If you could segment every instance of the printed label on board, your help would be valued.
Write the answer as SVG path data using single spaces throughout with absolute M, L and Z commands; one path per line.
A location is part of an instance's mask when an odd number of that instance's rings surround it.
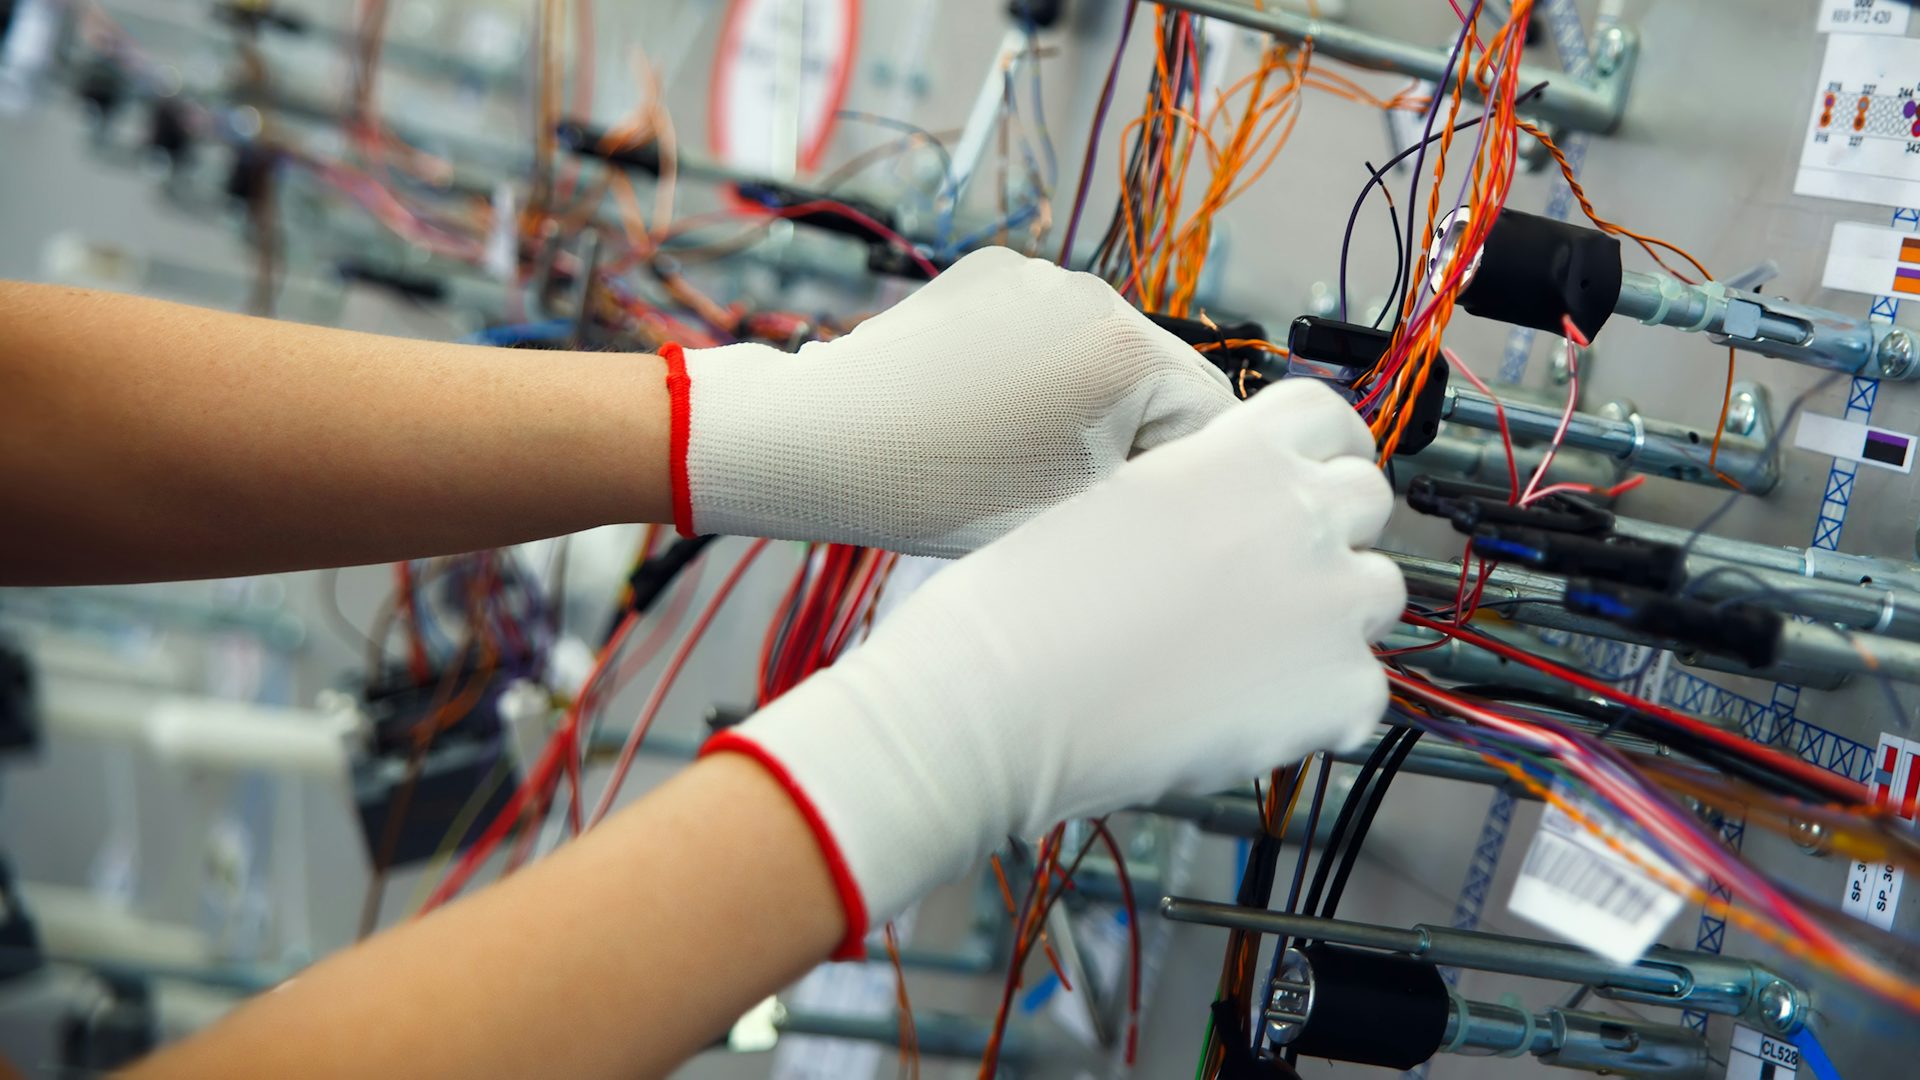
M 1912 11 L 1910 0 L 1817 0 L 1818 10 L 1816 30 L 1823 33 L 1829 32 L 1904 35 L 1908 28 Z
M 1818 454 L 1905 473 L 1912 471 L 1916 439 L 1912 436 L 1885 429 L 1810 413 L 1802 413 L 1796 429 L 1795 444 L 1797 448 Z
M 1617 963 L 1632 963 L 1644 954 L 1684 905 L 1684 899 L 1586 829 L 1556 805 L 1546 807 L 1507 906 L 1515 914 Z M 1669 865 L 1638 840 L 1609 827 L 1608 833 L 1647 863 L 1664 867 Z M 1580 807 L 1589 820 L 1605 820 L 1588 806 Z
M 1920 744 L 1883 732 L 1875 751 L 1874 771 L 1868 782 L 1875 806 L 1889 808 L 1894 818 L 1911 826 L 1920 814 Z M 1850 865 L 1842 897 L 1842 911 L 1884 929 L 1891 929 L 1897 911 L 1905 876 L 1904 868 L 1892 863 L 1870 863 L 1855 859 Z
M 1835 225 L 1821 283 L 1827 288 L 1864 294 L 1869 296 L 1920 297 L 1920 239 L 1913 232 L 1853 222 L 1842 222 Z
M 1765 1035 L 1754 1029 L 1737 1025 L 1734 1030 L 1726 1075 L 1727 1080 L 1792 1080 L 1797 1076 L 1801 1058 L 1800 1051 L 1791 1043 Z
M 1920 102 L 1915 101 L 1920 83 L 1920 40 L 1902 37 L 1839 33 L 1829 35 L 1820 80 L 1811 93 L 1809 124 L 1794 187 L 1796 194 L 1896 206 L 1920 206 Z

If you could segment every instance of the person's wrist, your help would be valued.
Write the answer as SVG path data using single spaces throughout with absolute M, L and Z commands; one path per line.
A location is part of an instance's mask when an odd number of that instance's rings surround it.
M 736 752 L 760 761 L 788 792 L 807 819 L 842 891 L 849 931 L 841 952 L 854 956 L 864 929 L 893 917 L 929 888 L 958 877 L 1011 829 L 1029 795 L 1007 762 L 1014 750 L 989 733 L 1007 729 L 1009 708 L 980 634 L 939 605 L 899 613 L 872 642 L 788 693 L 740 726 L 712 739 L 703 753 Z

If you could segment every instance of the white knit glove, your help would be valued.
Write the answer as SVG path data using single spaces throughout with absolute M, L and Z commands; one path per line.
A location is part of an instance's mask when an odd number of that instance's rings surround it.
M 956 876 L 1010 833 L 1035 837 L 1060 820 L 1103 812 L 1169 793 L 1216 791 L 1322 748 L 1351 749 L 1374 727 L 1386 702 L 1386 681 L 1367 644 L 1391 627 L 1406 599 L 1399 573 L 1385 557 L 1368 551 L 1392 510 L 1391 489 L 1374 465 L 1372 437 L 1350 407 L 1324 386 L 1304 380 L 1274 385 L 1197 434 L 1128 463 L 1108 480 L 937 574 L 878 627 L 869 642 L 707 746 L 751 755 L 781 781 L 815 830 L 847 909 L 848 947 L 930 887 Z
M 674 411 L 673 474 L 676 524 L 683 531 L 851 543 L 945 557 L 961 556 L 1103 478 L 1136 453 L 1195 431 L 1235 402 L 1224 375 L 1172 335 L 1154 326 L 1100 280 L 1001 248 L 970 254 L 911 297 L 834 341 L 809 344 L 793 357 L 759 344 L 685 351 L 683 376 L 672 349 L 666 350 Z

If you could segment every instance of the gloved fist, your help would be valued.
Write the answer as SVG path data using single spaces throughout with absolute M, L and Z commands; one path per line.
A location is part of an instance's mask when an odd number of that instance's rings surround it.
M 948 558 L 965 554 L 1108 475 L 1132 455 L 1193 432 L 1235 402 L 1225 377 L 1172 335 L 1154 326 L 1099 279 L 998 248 L 972 253 L 913 296 L 837 340 L 806 345 L 795 357 L 755 344 L 685 352 L 684 379 L 673 376 L 675 517 L 683 533 L 715 533 L 851 543 Z
M 1125 465 L 1109 480 L 939 573 L 879 625 L 869 642 L 708 746 L 754 756 L 784 784 L 814 827 L 846 902 L 850 945 L 928 888 L 956 876 L 1010 833 L 1035 837 L 1055 823 L 1183 791 L 1216 791 L 1322 748 L 1351 749 L 1371 730 L 1386 705 L 1386 679 L 1367 646 L 1391 627 L 1406 600 L 1398 569 L 1369 549 L 1390 515 L 1392 491 L 1373 463 L 1373 439 L 1350 407 L 1321 384 L 1282 382 L 1190 437 Z

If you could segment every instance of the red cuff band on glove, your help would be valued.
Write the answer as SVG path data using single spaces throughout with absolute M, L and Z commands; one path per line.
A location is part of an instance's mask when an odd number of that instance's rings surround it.
M 694 529 L 688 468 L 688 451 L 690 439 L 690 401 L 691 381 L 686 370 L 684 350 L 678 344 L 669 342 L 660 346 L 659 355 L 666 361 L 666 383 L 670 404 L 670 433 L 669 464 L 674 523 L 681 536 L 692 538 L 697 535 Z
M 843 908 L 847 932 L 832 954 L 832 959 L 842 961 L 865 959 L 869 916 L 860 889 L 837 843 L 815 805 L 783 765 L 758 744 L 732 731 L 723 731 L 706 742 L 700 752 L 700 757 L 726 752 L 740 753 L 758 763 L 786 792 L 814 835 Z

